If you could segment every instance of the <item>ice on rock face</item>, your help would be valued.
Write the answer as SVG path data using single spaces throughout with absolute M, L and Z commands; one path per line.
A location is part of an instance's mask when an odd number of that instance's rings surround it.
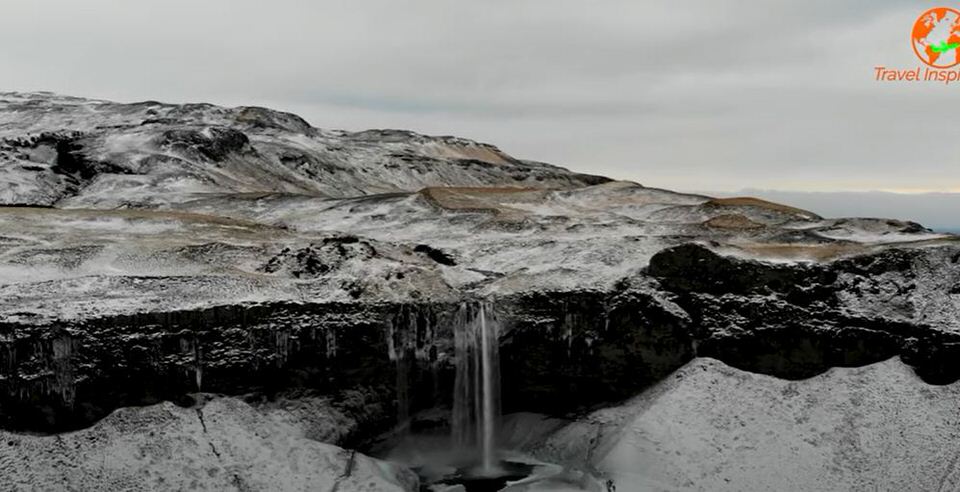
M 386 357 L 394 364 L 396 377 L 395 384 L 397 423 L 400 430 L 404 432 L 408 430 L 413 403 L 413 393 L 411 387 L 421 381 L 413 379 L 413 374 L 427 372 L 431 387 L 437 387 L 439 361 L 444 335 L 439 332 L 446 321 L 444 306 L 413 306 L 403 305 L 387 320 L 385 337 L 387 349 Z M 436 394 L 429 397 L 436 399 Z

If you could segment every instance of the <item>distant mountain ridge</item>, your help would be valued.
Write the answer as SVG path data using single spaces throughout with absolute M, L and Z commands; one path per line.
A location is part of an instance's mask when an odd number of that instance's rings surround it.
M 736 196 L 747 195 L 759 197 L 774 201 L 791 204 L 829 217 L 880 217 L 916 221 L 941 232 L 960 233 L 960 217 L 956 212 L 960 207 L 960 193 L 948 192 L 900 193 L 880 191 L 836 191 L 812 192 L 756 189 L 748 188 L 733 192 L 706 192 L 716 196 Z

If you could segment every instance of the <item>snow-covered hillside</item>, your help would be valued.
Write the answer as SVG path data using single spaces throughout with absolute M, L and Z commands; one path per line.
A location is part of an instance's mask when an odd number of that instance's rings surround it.
M 947 474 L 922 486 L 955 485 L 955 477 L 925 445 L 957 446 L 955 434 L 932 435 L 955 416 L 955 387 L 932 388 L 960 380 L 960 238 L 900 220 L 825 217 L 794 207 L 749 197 L 721 198 L 682 193 L 574 172 L 544 163 L 517 159 L 488 144 L 397 130 L 350 132 L 314 128 L 295 115 L 255 107 L 223 108 L 207 104 L 115 103 L 41 93 L 0 93 L 0 427 L 17 432 L 53 433 L 88 428 L 62 437 L 3 437 L 24 447 L 0 455 L 9 473 L 68 488 L 95 477 L 130 484 L 139 466 L 151 467 L 150 486 L 239 488 L 229 475 L 261 491 L 284 476 L 292 488 L 323 482 L 343 492 L 365 487 L 330 474 L 354 465 L 371 489 L 411 488 L 405 471 L 313 441 L 362 445 L 419 410 L 446 408 L 454 379 L 455 337 L 468 311 L 488 312 L 500 321 L 503 406 L 510 411 L 590 415 L 535 449 L 559 459 L 582 452 L 578 463 L 613 478 L 619 492 L 643 483 L 657 488 L 745 489 L 788 488 L 819 473 L 822 488 L 870 488 L 881 459 L 929 459 L 924 468 Z M 302 414 L 265 413 L 230 396 L 303 401 L 303 392 L 318 393 L 352 424 L 336 437 L 303 437 Z M 208 432 L 190 410 L 165 404 L 200 391 L 228 395 L 207 404 Z M 34 459 L 76 465 L 60 475 L 23 475 Z M 881 479 L 909 488 L 907 467 L 890 467 Z M 889 363 L 860 371 L 831 371 L 832 367 L 861 367 L 897 356 L 913 370 Z M 140 446 L 154 430 L 163 434 L 154 447 Z M 325 469 L 303 471 L 300 460 L 324 463 Z M 787 470 L 780 482 L 764 466 Z M 844 425 L 864 427 L 865 433 L 844 432 Z M 587 433 L 603 442 L 586 449 Z M 110 413 L 127 406 L 146 406 L 139 411 Z
M 603 178 L 578 174 L 549 165 L 517 160 L 493 146 L 455 137 L 431 137 L 400 130 L 373 130 L 356 133 L 315 129 L 296 115 L 255 107 L 224 108 L 206 104 L 175 105 L 150 102 L 123 104 L 44 94 L 0 94 L 0 200 L 0 204 L 111 208 L 162 205 L 212 193 L 265 193 L 276 192 L 316 196 L 342 197 L 417 189 L 429 186 L 534 186 L 567 187 L 603 182 Z
M 613 479 L 617 492 L 692 490 L 728 491 L 881 490 L 957 490 L 960 486 L 960 460 L 955 446 L 960 438 L 955 422 L 955 411 L 960 402 L 960 384 L 932 387 L 922 384 L 901 361 L 893 359 L 860 368 L 838 368 L 804 381 L 788 381 L 741 371 L 711 359 L 695 360 L 644 394 L 622 404 L 595 412 L 567 425 L 535 415 L 514 415 L 508 421 L 509 438 L 540 458 L 562 463 L 585 463 Z

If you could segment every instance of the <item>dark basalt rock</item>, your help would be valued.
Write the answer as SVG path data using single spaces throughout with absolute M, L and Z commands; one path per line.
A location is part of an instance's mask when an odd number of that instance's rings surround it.
M 90 319 L 74 323 L 30 326 L 7 323 L 0 326 L 0 425 L 7 429 L 55 432 L 86 426 L 118 407 L 156 403 L 161 400 L 180 401 L 187 395 L 198 391 L 233 394 L 256 392 L 271 394 L 292 388 L 311 388 L 330 395 L 365 387 L 387 403 L 394 400 L 397 364 L 407 349 L 424 354 L 409 364 L 436 362 L 438 350 L 425 348 L 432 338 L 422 334 L 445 307 L 440 305 L 420 305 L 411 321 L 408 307 L 393 305 L 323 304 L 267 304 L 246 306 L 227 306 L 202 310 Z M 420 336 L 410 340 L 395 325 L 405 328 L 424 326 L 413 331 Z M 392 417 L 377 415 L 369 428 L 375 429 Z M 400 337 L 405 345 L 396 348 L 394 337 Z
M 242 132 L 233 128 L 219 127 L 208 127 L 203 129 L 188 128 L 184 129 L 170 129 L 163 132 L 158 138 L 157 145 L 187 154 L 195 153 L 211 161 L 223 161 L 232 153 L 239 153 L 252 150 L 249 144 L 249 138 Z
M 924 260 L 920 250 L 891 250 L 821 264 L 799 265 L 781 265 L 721 256 L 700 245 L 688 244 L 658 252 L 652 259 L 646 272 L 658 279 L 660 285 L 672 293 L 677 304 L 690 314 L 698 355 L 716 358 L 741 369 L 792 379 L 811 377 L 832 367 L 865 365 L 899 355 L 927 382 L 937 384 L 949 383 L 960 379 L 960 366 L 953 347 L 960 343 L 960 335 L 934 326 L 866 314 L 852 317 L 841 296 L 865 297 L 875 295 L 883 289 L 893 292 L 893 297 L 884 303 L 884 308 L 906 319 L 915 318 L 908 296 L 916 287 L 917 280 L 913 265 Z
M 101 174 L 111 173 L 116 174 L 129 174 L 128 170 L 110 163 L 89 160 L 83 153 L 83 144 L 78 140 L 73 138 L 53 137 L 42 138 L 37 143 L 49 143 L 55 146 L 57 156 L 51 171 L 56 174 L 63 174 L 73 176 L 83 182 L 89 181 Z M 70 191 L 76 193 L 75 189 Z
M 449 403 L 453 378 L 453 333 L 458 305 L 446 304 L 269 304 L 219 307 L 203 310 L 91 319 L 71 324 L 35 325 L 0 324 L 0 425 L 8 429 L 53 432 L 86 426 L 118 407 L 149 404 L 162 400 L 179 401 L 197 391 L 233 394 L 256 392 L 272 394 L 295 388 L 307 388 L 331 395 L 357 388 L 367 388 L 389 413 L 377 415 L 363 427 L 372 434 L 417 410 Z M 497 305 L 507 324 L 502 341 L 505 406 L 509 409 L 534 409 L 561 412 L 583 408 L 585 404 L 621 399 L 661 378 L 693 356 L 685 326 L 645 296 L 624 295 L 614 299 L 600 293 L 522 296 Z
M 355 237 L 340 237 L 336 238 L 326 238 L 321 244 L 314 244 L 294 250 L 285 248 L 271 258 L 257 270 L 262 272 L 274 274 L 283 272 L 296 278 L 316 278 L 337 269 L 348 259 L 356 259 L 365 260 L 377 256 L 377 250 L 367 241 L 363 241 Z
M 659 252 L 652 257 L 647 272 L 654 277 L 668 290 L 681 293 L 703 293 L 715 295 L 729 294 L 736 295 L 763 295 L 775 293 L 793 293 L 814 291 L 834 282 L 837 276 L 834 272 L 803 264 L 775 265 L 723 257 L 703 246 L 691 243 L 682 245 Z M 816 291 L 810 295 L 817 296 Z
M 899 354 L 927 382 L 941 384 L 960 379 L 960 336 L 937 327 L 879 316 L 853 315 L 844 308 L 845 296 L 872 296 L 870 284 L 881 278 L 907 285 L 914 281 L 916 252 L 893 251 L 817 265 L 779 265 L 719 256 L 702 246 L 684 245 L 658 253 L 644 272 L 624 279 L 612 291 L 533 292 L 486 300 L 502 322 L 500 345 L 503 410 L 565 414 L 632 397 L 699 355 L 716 358 L 738 368 L 790 379 L 807 378 L 837 366 L 861 366 Z M 118 407 L 153 403 L 161 400 L 186 401 L 192 392 L 271 395 L 302 389 L 332 396 L 334 401 L 357 401 L 339 396 L 361 390 L 365 406 L 375 409 L 363 414 L 361 430 L 345 438 L 359 443 L 420 410 L 449 404 L 454 375 L 453 336 L 461 303 L 271 303 L 38 324 L 0 324 L 0 427 L 49 433 L 86 426 Z M 364 241 L 348 235 L 310 246 L 310 250 L 363 248 Z M 294 251 L 278 254 L 282 265 L 302 265 Z
M 23 149 L 35 149 L 46 146 L 55 150 L 55 158 L 53 162 L 45 163 L 50 166 L 35 166 L 35 171 L 48 171 L 55 174 L 68 175 L 80 180 L 89 180 L 101 173 L 123 173 L 128 172 L 123 169 L 110 163 L 91 160 L 84 154 L 84 133 L 80 131 L 64 131 L 60 132 L 48 132 L 16 138 L 10 138 L 0 139 L 0 151 L 14 152 Z M 23 169 L 32 168 L 28 166 Z
M 695 355 L 686 320 L 670 312 L 650 296 L 638 293 L 610 294 L 593 292 L 528 294 L 509 301 L 514 314 L 508 333 L 502 340 L 500 354 L 504 411 L 534 411 L 551 414 L 561 414 L 590 407 L 598 403 L 621 400 L 636 394 L 686 363 Z
M 788 323 L 781 326 L 729 336 L 709 338 L 698 344 L 698 354 L 722 360 L 735 367 L 753 372 L 773 375 L 786 379 L 803 379 L 820 374 L 832 367 L 849 367 L 866 365 L 884 360 L 899 353 L 901 341 L 895 336 L 885 332 L 857 327 L 837 327 L 823 321 L 820 329 L 812 329 L 812 324 L 817 324 L 817 320 L 811 320 L 810 324 L 800 323 Z

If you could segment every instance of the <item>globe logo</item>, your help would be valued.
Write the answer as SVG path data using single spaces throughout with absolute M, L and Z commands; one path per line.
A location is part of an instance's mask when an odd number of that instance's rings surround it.
M 960 19 L 960 11 L 945 7 L 938 7 L 927 10 L 914 23 L 911 39 L 912 46 L 918 58 L 926 64 L 932 67 L 941 69 L 950 68 L 960 63 Z

